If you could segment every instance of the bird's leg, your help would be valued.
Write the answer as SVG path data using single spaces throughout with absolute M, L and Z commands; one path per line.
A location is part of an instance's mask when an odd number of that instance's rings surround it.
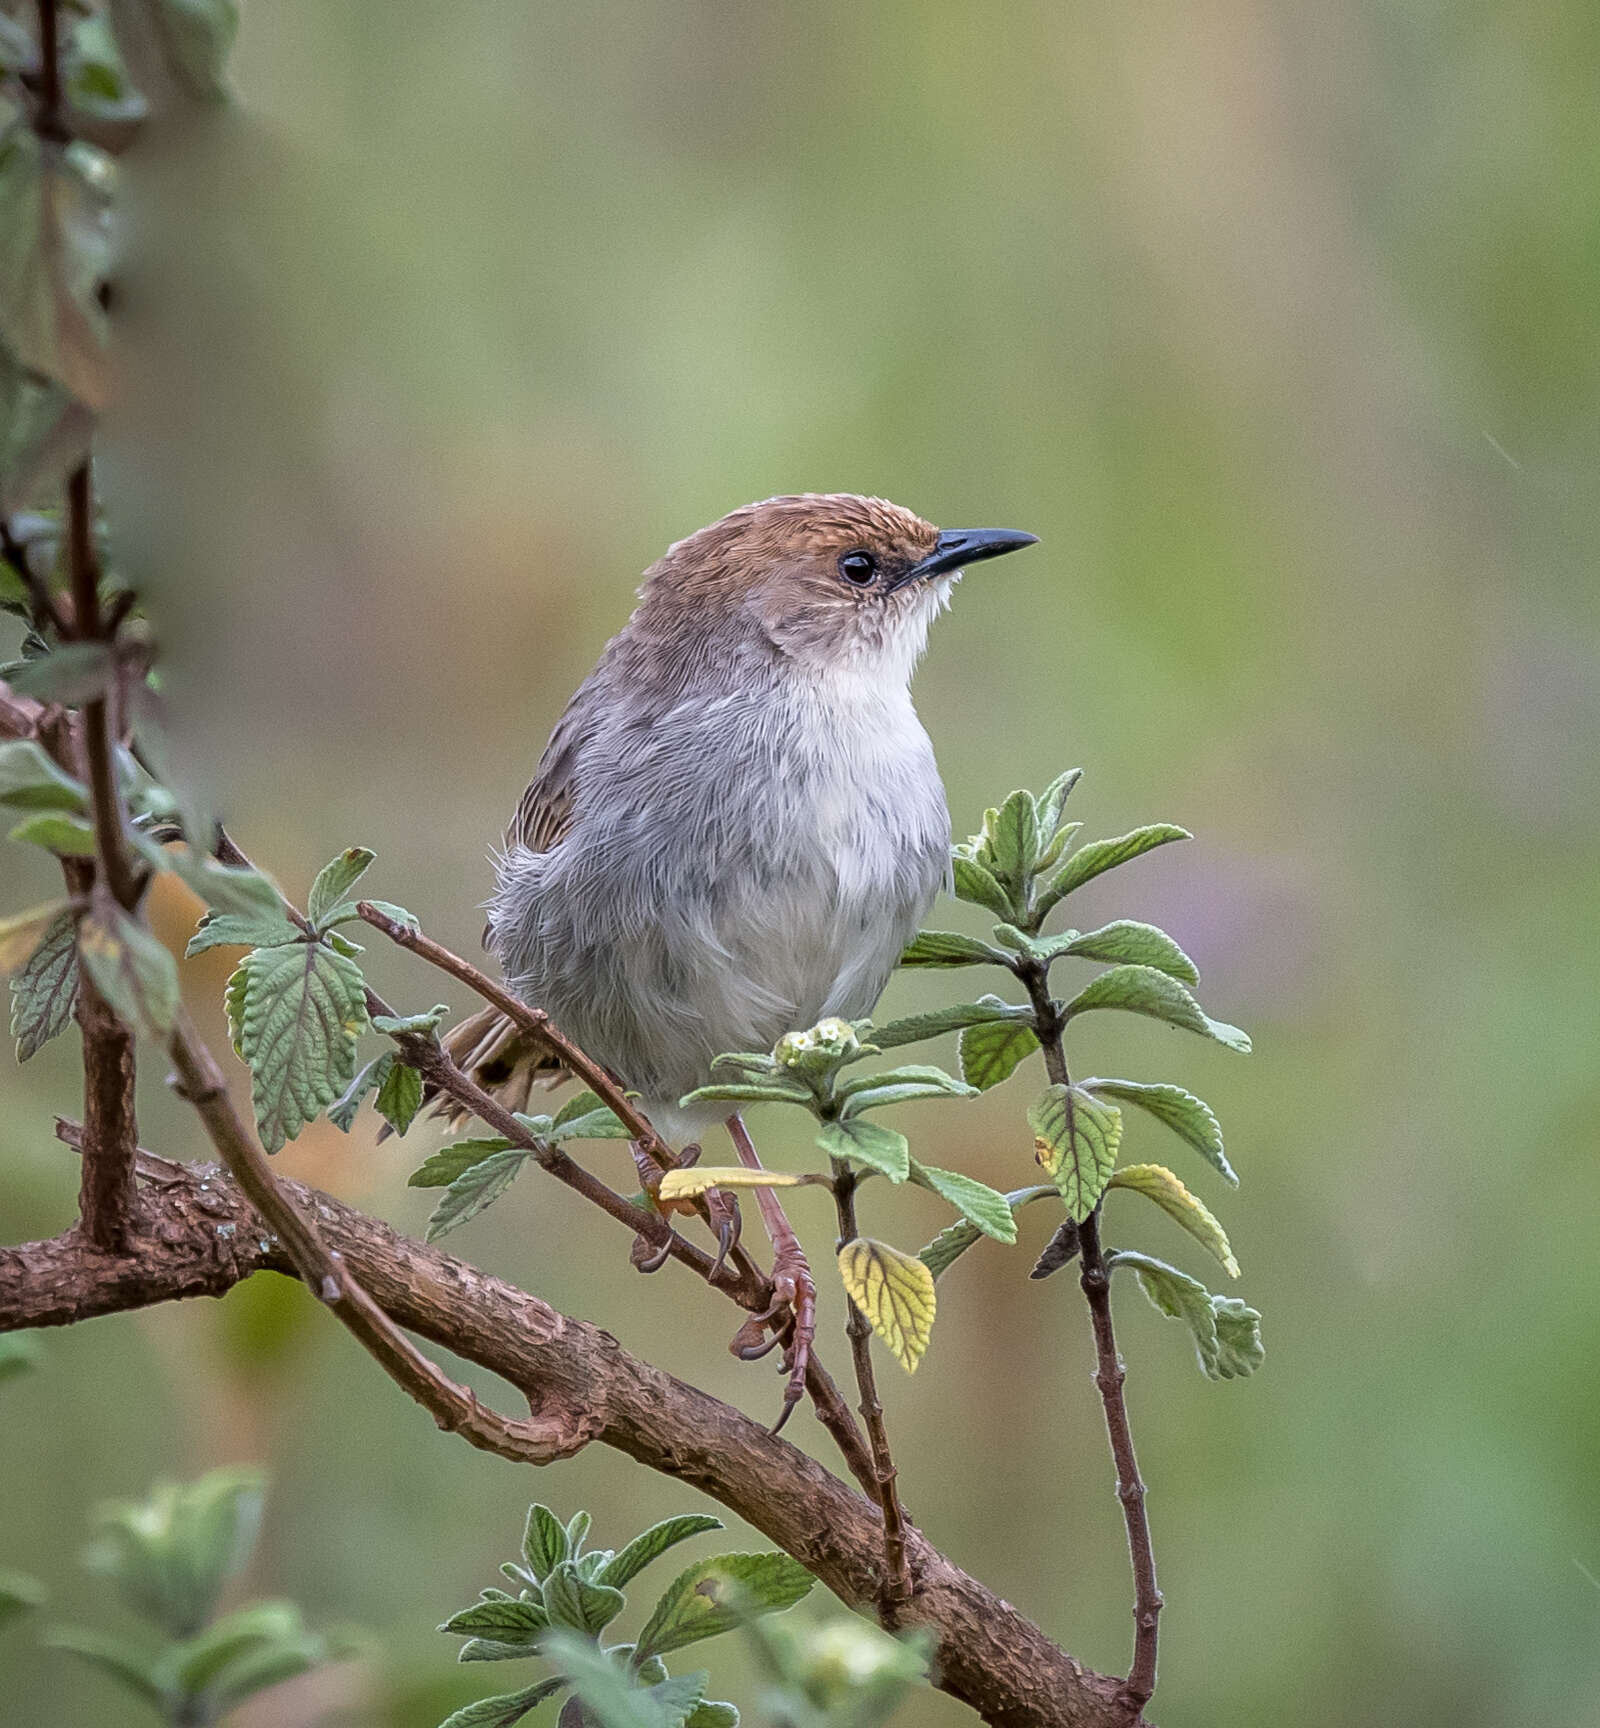
M 774 1190 L 763 1186 L 754 1190 L 774 1256 L 771 1276 L 775 1292 L 772 1307 L 745 1327 L 735 1342 L 736 1352 L 746 1357 L 766 1352 L 745 1336 L 759 1323 L 772 1323 L 775 1337 L 784 1339 L 783 1366 L 789 1373 L 782 1412 L 772 1432 L 780 1430 L 803 1395 L 815 1325 L 816 1289 L 806 1256 Z M 729 1115 L 726 1125 L 742 1165 L 757 1170 L 764 1168 L 738 1112 Z M 780 1310 L 786 1305 L 790 1312 L 787 1322 L 780 1318 Z
M 742 1220 L 736 1196 L 722 1189 L 710 1187 L 701 1197 L 707 1224 L 717 1233 L 718 1249 L 708 1280 L 714 1284 L 729 1256 L 739 1243 L 742 1229 Z M 688 1168 L 697 1162 L 703 1149 L 697 1144 L 690 1144 L 679 1155 L 679 1167 Z
M 664 1215 L 675 1213 L 702 1215 L 717 1234 L 718 1251 L 708 1278 L 714 1284 L 740 1238 L 741 1222 L 736 1200 L 721 1190 L 712 1189 L 696 1199 L 662 1202 L 658 1196 L 662 1170 L 639 1142 L 629 1142 L 639 1180 L 658 1211 Z M 672 1247 L 670 1239 L 658 1249 L 650 1249 L 643 1238 L 636 1238 L 632 1258 L 637 1269 L 648 1274 L 659 1270 L 670 1256 Z M 700 1145 L 689 1145 L 679 1155 L 679 1167 L 690 1168 L 701 1155 Z

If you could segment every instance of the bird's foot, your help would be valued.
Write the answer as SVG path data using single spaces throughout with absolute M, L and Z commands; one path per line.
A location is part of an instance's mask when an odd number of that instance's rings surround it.
M 780 1431 L 803 1396 L 816 1327 L 816 1288 L 808 1262 L 796 1239 L 780 1248 L 774 1262 L 773 1279 L 775 1298 L 773 1315 L 787 1307 L 788 1319 L 780 1323 L 778 1335 L 784 1342 L 782 1366 L 788 1375 L 782 1411 L 771 1432 Z

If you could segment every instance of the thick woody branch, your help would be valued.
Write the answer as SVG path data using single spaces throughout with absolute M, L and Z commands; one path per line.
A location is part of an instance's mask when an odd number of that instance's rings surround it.
M 327 1250 L 391 1321 L 497 1374 L 529 1396 L 545 1432 L 597 1441 L 708 1494 L 800 1560 L 847 1603 L 872 1611 L 880 1588 L 882 1527 L 878 1509 L 804 1453 L 727 1405 L 632 1356 L 609 1334 L 297 1183 L 278 1183 L 298 1217 L 314 1216 Z M 102 1256 L 73 1235 L 0 1251 L 0 1329 L 64 1324 L 184 1296 L 220 1295 L 256 1270 L 296 1271 L 283 1239 L 267 1233 L 239 1185 L 215 1167 L 189 1167 L 141 1154 L 140 1166 L 154 1223 L 145 1252 L 135 1261 Z M 905 1619 L 933 1632 L 936 1683 L 999 1728 L 1127 1728 L 1130 1718 L 1116 1679 L 1086 1671 L 1005 1602 L 950 1562 L 913 1529 L 906 1544 L 916 1594 Z

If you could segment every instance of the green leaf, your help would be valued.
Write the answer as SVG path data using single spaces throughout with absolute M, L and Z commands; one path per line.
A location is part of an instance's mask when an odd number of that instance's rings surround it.
M 1017 1240 L 1016 1222 L 1006 1195 L 965 1174 L 924 1165 L 913 1159 L 910 1165 L 910 1179 L 917 1185 L 936 1193 L 961 1212 L 964 1218 L 985 1234 L 1003 1243 L 1012 1244 Z
M 809 1090 L 794 1085 L 781 1076 L 775 1076 L 769 1081 L 714 1082 L 689 1093 L 679 1100 L 680 1107 L 686 1108 L 700 1102 L 730 1102 L 741 1103 L 786 1102 L 809 1106 L 814 1098 Z
M 500 1136 L 469 1139 L 455 1142 L 433 1153 L 408 1178 L 408 1186 L 418 1188 L 447 1187 L 466 1171 L 486 1159 L 511 1148 L 513 1143 Z
M 373 1030 L 386 1035 L 427 1035 L 436 1033 L 439 1027 L 449 1016 L 450 1010 L 448 1004 L 438 1004 L 429 1010 L 405 1016 L 379 1015 L 372 1017 Z
M 1038 1048 L 1038 1038 L 1031 1025 L 1014 1021 L 983 1022 L 963 1029 L 958 1044 L 960 1063 L 965 1081 L 981 1091 L 989 1089 L 1009 1078 L 1021 1061 Z
M 1107 1256 L 1107 1267 L 1129 1266 L 1136 1274 L 1146 1297 L 1164 1315 L 1182 1320 L 1191 1328 L 1202 1373 L 1215 1380 L 1250 1376 L 1265 1358 L 1260 1332 L 1260 1313 L 1236 1298 L 1212 1295 L 1197 1281 L 1165 1263 L 1134 1251 L 1116 1250 Z
M 520 1147 L 495 1153 L 472 1164 L 451 1182 L 429 1218 L 425 1232 L 425 1242 L 433 1243 L 483 1211 L 507 1189 L 532 1154 Z
M 39 1581 L 27 1575 L 14 1571 L 0 1570 L 0 1631 L 29 1612 L 42 1606 L 46 1599 L 45 1588 Z
M 1064 1023 L 1080 1013 L 1095 1009 L 1119 1009 L 1145 1015 L 1206 1036 L 1240 1053 L 1248 1053 L 1252 1047 L 1248 1035 L 1237 1027 L 1211 1019 L 1183 985 L 1165 973 L 1144 965 L 1121 965 L 1097 976 L 1063 1010 Z
M 1083 771 L 1080 767 L 1068 770 L 1054 780 L 1036 800 L 1037 823 L 1041 836 L 1048 837 L 1053 835 L 1058 827 L 1066 799 L 1082 777 Z
M 225 1616 L 166 1653 L 165 1666 L 179 1692 L 192 1698 L 209 1690 L 217 1697 L 246 1695 L 235 1688 L 245 1679 L 251 1691 L 312 1667 L 326 1658 L 323 1642 L 306 1631 L 298 1607 L 287 1601 L 259 1602 Z
M 838 1255 L 839 1274 L 849 1297 L 908 1374 L 914 1373 L 929 1343 L 936 1314 L 935 1280 L 924 1262 L 881 1241 L 858 1237 L 844 1244 Z
M 347 1134 L 351 1131 L 365 1096 L 383 1085 L 396 1061 L 395 1052 L 385 1051 L 360 1069 L 342 1095 L 327 1108 L 328 1120 L 342 1132 Z
M 216 913 L 225 913 L 260 922 L 272 931 L 287 921 L 282 897 L 270 879 L 257 869 L 232 867 L 200 855 L 187 846 L 159 846 L 145 840 L 140 849 L 153 865 L 174 872 Z
M 1009 1021 L 1031 1023 L 1032 1011 L 1029 1006 L 1004 1003 L 998 996 L 985 995 L 975 1003 L 954 1005 L 899 1019 L 871 1032 L 872 1043 L 886 1050 L 978 1024 Z
M 402 1061 L 396 1059 L 383 1077 L 377 1089 L 376 1108 L 398 1135 L 403 1137 L 414 1119 L 423 1101 L 423 1081 L 419 1072 Z
M 1015 916 L 1016 910 L 1005 890 L 992 874 L 978 862 L 958 854 L 952 858 L 953 886 L 955 894 L 963 900 L 984 906 L 1003 919 L 1010 919 Z
M 1144 826 L 1117 838 L 1087 843 L 1073 854 L 1038 902 L 1040 914 L 1047 911 L 1063 898 L 1103 872 L 1130 861 L 1163 844 L 1193 838 L 1188 831 L 1174 825 L 1161 823 Z
M 237 34 L 240 14 L 239 0 L 148 0 L 150 17 L 155 24 L 160 52 L 169 73 L 191 96 L 217 103 L 226 99 L 225 68 Z
M 1113 1175 L 1108 1186 L 1125 1188 L 1144 1195 L 1162 1208 L 1214 1255 L 1231 1277 L 1238 1277 L 1240 1270 L 1225 1233 L 1215 1216 L 1171 1171 L 1158 1164 L 1128 1165 Z
M 562 1691 L 569 1684 L 564 1676 L 557 1676 L 537 1683 L 518 1692 L 491 1697 L 476 1701 L 451 1714 L 439 1728 L 511 1728 L 538 1704 Z
M 151 1654 L 129 1642 L 90 1630 L 58 1626 L 45 1634 L 43 1641 L 48 1647 L 64 1651 L 76 1656 L 110 1676 L 165 1716 L 169 1701 L 167 1692 L 161 1683 L 157 1662 Z
M 574 1695 L 562 1712 L 562 1726 L 576 1724 L 581 1728 L 680 1728 L 703 1695 L 708 1676 L 705 1671 L 674 1678 L 665 1678 L 648 1685 L 632 1683 L 615 1650 L 601 1651 L 594 1644 L 566 1632 L 555 1632 L 549 1640 L 548 1656 L 568 1674 Z
M 88 857 L 95 855 L 96 843 L 93 828 L 86 822 L 58 812 L 40 811 L 26 818 L 10 829 L 8 838 L 16 842 L 37 845 L 60 856 Z
M 591 1636 L 597 1636 L 625 1607 L 625 1597 L 619 1589 L 586 1581 L 571 1560 L 557 1563 L 543 1582 L 544 1603 L 552 1624 L 563 1625 Z
M 99 641 L 61 643 L 11 674 L 9 680 L 14 691 L 41 701 L 77 706 L 106 693 L 113 677 L 115 664 L 110 645 Z
M 1010 793 L 991 824 L 985 822 L 993 873 L 999 880 L 1015 890 L 1020 890 L 1032 876 L 1039 855 L 1040 835 L 1036 803 L 1030 793 L 1021 790 Z
M 549 1137 L 556 1141 L 591 1139 L 632 1139 L 632 1131 L 594 1093 L 585 1091 L 570 1099 L 556 1115 L 550 1126 Z
M 223 946 L 250 948 L 281 946 L 300 941 L 302 934 L 279 909 L 273 914 L 207 912 L 201 919 L 185 950 L 186 957 L 192 957 L 210 949 Z
M 521 1642 L 475 1637 L 467 1640 L 457 1651 L 457 1660 L 461 1663 L 514 1660 L 522 1660 L 541 1654 L 541 1641 L 536 1638 Z
M 634 1538 L 608 1562 L 598 1575 L 597 1582 L 622 1589 L 647 1566 L 675 1545 L 696 1535 L 723 1528 L 721 1521 L 707 1514 L 683 1514 L 658 1522 Z
M 566 1530 L 550 1509 L 538 1503 L 531 1505 L 525 1525 L 522 1547 L 523 1556 L 529 1568 L 541 1583 L 556 1566 L 571 1556 Z
M 1079 1224 L 1095 1210 L 1115 1167 L 1122 1126 L 1120 1110 L 1103 1104 L 1077 1086 L 1051 1084 L 1028 1110 L 1028 1121 L 1034 1135 L 1037 1160 L 1054 1181 L 1072 1221 Z
M 364 875 L 374 860 L 375 852 L 363 847 L 351 847 L 342 852 L 322 868 L 315 880 L 308 896 L 307 915 L 319 931 L 325 928 L 324 921 L 338 906 L 358 880 Z
M 894 1183 L 904 1182 L 909 1172 L 909 1148 L 907 1138 L 897 1131 L 855 1117 L 823 1124 L 815 1142 L 831 1156 L 862 1166 L 885 1175 Z
M 1177 943 L 1159 927 L 1131 920 L 1120 920 L 1075 937 L 1060 949 L 1063 954 L 1104 962 L 1137 964 L 1156 968 L 1190 986 L 1199 983 L 1199 971 Z
M 1008 956 L 1001 950 L 979 940 L 955 933 L 939 931 L 922 931 L 902 954 L 898 964 L 907 968 L 953 968 L 986 963 L 1008 965 Z
M 853 1117 L 861 1112 L 894 1104 L 941 1096 L 968 1098 L 977 1096 L 977 1089 L 955 1078 L 936 1065 L 912 1064 L 875 1074 L 859 1076 L 838 1086 L 835 1095 L 846 1117 Z
M 75 962 L 75 918 L 66 900 L 59 898 L 0 921 L 0 969 L 12 973 L 13 1009 L 12 1034 L 21 1036 L 18 1022 L 24 998 L 33 1003 L 41 986 L 63 966 L 59 951 L 64 941 Z M 72 988 L 56 1032 L 64 1025 L 76 987 L 75 963 L 68 974 Z M 53 1031 L 38 1039 L 34 1047 L 54 1035 Z
M 1042 873 L 1054 868 L 1060 861 L 1083 826 L 1082 822 L 1070 822 L 1062 825 L 1041 851 L 1038 870 Z M 1036 912 L 1034 923 L 1039 922 L 1044 914 Z
M 254 950 L 242 961 L 229 986 L 229 1003 L 236 1003 L 237 1048 L 252 1070 L 255 1115 L 265 1150 L 275 1153 L 324 1107 L 335 1102 L 354 1077 L 357 1040 L 367 1025 L 364 979 L 354 962 L 318 941 Z
M 750 1618 L 787 1609 L 804 1598 L 816 1580 L 796 1560 L 780 1552 L 726 1554 L 702 1561 L 683 1571 L 663 1592 L 637 1642 L 636 1660 L 661 1655 L 728 1630 Z
M 1196 1150 L 1233 1186 L 1238 1186 L 1238 1179 L 1225 1156 L 1222 1133 L 1216 1117 L 1202 1100 L 1178 1086 L 1158 1083 L 1141 1083 L 1118 1079 L 1091 1078 L 1080 1083 L 1086 1091 L 1139 1106 L 1167 1125 Z
M 964 1219 L 949 1226 L 920 1250 L 918 1256 L 937 1280 L 956 1260 L 979 1240 L 983 1233 L 974 1223 Z M 1020 1206 L 1042 1198 L 1055 1196 L 1057 1191 L 1053 1185 L 1036 1185 L 1007 1193 L 1004 1198 L 1009 1209 L 1014 1213 Z
M 247 1697 L 305 1673 L 318 1666 L 335 1653 L 324 1638 L 303 1632 L 296 1638 L 260 1645 L 239 1655 L 212 1684 L 208 1699 L 219 1713 L 226 1713 Z
M 170 1031 L 179 1006 L 180 996 L 176 965 L 171 953 L 145 926 L 127 914 L 106 895 L 97 895 L 90 912 L 77 924 L 77 943 L 80 962 L 112 1009 L 128 1025 L 160 1038 Z
M 701 1700 L 684 1720 L 682 1728 L 738 1728 L 741 1719 L 739 1709 L 730 1702 Z
M 481 1638 L 507 1643 L 528 1643 L 551 1624 L 551 1618 L 542 1602 L 496 1597 L 473 1604 L 457 1612 L 437 1628 L 440 1632 L 463 1637 Z
M 566 1528 L 568 1552 L 574 1563 L 578 1563 L 583 1554 L 583 1546 L 592 1526 L 592 1515 L 586 1510 L 578 1510 L 568 1521 Z M 593 1572 L 584 1572 L 584 1577 L 592 1579 Z
M 36 741 L 22 740 L 0 744 L 0 803 L 20 809 L 85 812 L 89 806 L 87 789 L 82 783 L 61 769 Z

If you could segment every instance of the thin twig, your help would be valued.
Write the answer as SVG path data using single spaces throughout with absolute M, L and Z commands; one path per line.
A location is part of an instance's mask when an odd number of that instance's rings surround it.
M 846 1326 L 860 1398 L 860 1412 L 865 1423 L 871 1447 L 883 1525 L 884 1572 L 879 1616 L 887 1628 L 897 1623 L 901 1606 L 912 1597 L 912 1583 L 908 1564 L 905 1521 L 897 1491 L 897 1469 L 893 1461 L 870 1352 L 871 1327 L 856 1303 L 847 1296 L 848 1316 Z M 840 1251 L 858 1235 L 854 1195 L 860 1176 L 846 1161 L 835 1158 L 831 1160 L 839 1236 L 836 1249 Z
M 34 628 L 42 632 L 46 628 L 53 629 L 63 640 L 70 634 L 70 626 L 51 593 L 48 584 L 34 572 L 28 559 L 26 547 L 15 539 L 9 520 L 0 515 L 0 556 L 26 588 Z
M 1146 1492 L 1138 1467 L 1124 1396 L 1125 1370 L 1116 1345 L 1110 1303 L 1110 1280 L 1099 1240 L 1099 1204 L 1079 1226 L 1081 1286 L 1089 1309 L 1097 1359 L 1095 1381 L 1101 1395 L 1108 1436 L 1117 1473 L 1117 1494 L 1123 1508 L 1135 1590 L 1135 1638 L 1131 1666 L 1121 1693 L 1131 1719 L 1137 1719 L 1155 1688 L 1159 1615 L 1164 1602 L 1158 1584 L 1145 1500 Z M 1023 960 L 1014 969 L 1028 991 L 1048 1075 L 1053 1085 L 1071 1084 L 1063 1046 L 1061 1013 L 1049 994 L 1046 970 L 1038 961 Z
M 71 136 L 61 116 L 63 92 L 59 51 L 59 26 L 56 0 L 37 0 L 40 31 L 40 57 L 39 100 L 33 123 L 38 137 L 57 143 L 67 143 Z

